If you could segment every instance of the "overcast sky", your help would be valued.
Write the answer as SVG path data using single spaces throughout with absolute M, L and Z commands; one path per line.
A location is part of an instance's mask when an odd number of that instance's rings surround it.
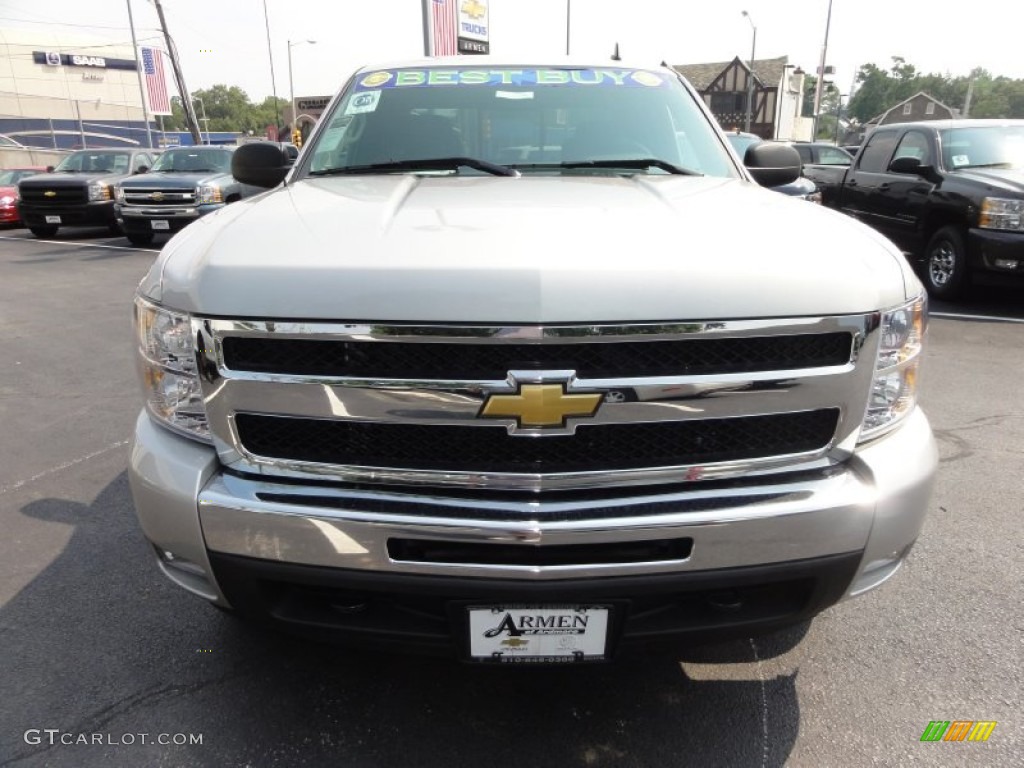
M 740 11 L 747 10 L 757 27 L 756 58 L 788 56 L 790 62 L 813 73 L 820 58 L 830 0 L 571 0 L 571 51 L 575 55 L 606 59 L 618 41 L 624 58 L 684 64 L 750 57 L 753 30 Z M 836 67 L 835 83 L 846 94 L 859 65 L 870 62 L 888 66 L 891 56 L 900 55 L 923 71 L 962 75 L 979 65 L 994 73 L 1024 79 L 1024 57 L 1020 52 L 1024 22 L 1024 0 L 988 0 L 984 2 L 921 0 L 834 0 L 827 63 Z M 301 44 L 292 48 L 296 95 L 332 94 L 354 68 L 369 63 L 422 56 L 421 0 L 266 0 L 278 96 L 288 97 L 288 40 L 315 39 L 316 45 Z M 256 102 L 272 92 L 263 0 L 162 0 L 170 29 L 178 47 L 188 87 L 193 90 L 221 83 L 241 86 Z M 490 0 L 491 51 L 496 55 L 522 56 L 555 61 L 565 54 L 567 0 Z M 96 34 L 122 43 L 129 41 L 126 0 L 0 0 L 0 25 Z M 140 38 L 153 40 L 159 24 L 150 0 L 131 0 Z

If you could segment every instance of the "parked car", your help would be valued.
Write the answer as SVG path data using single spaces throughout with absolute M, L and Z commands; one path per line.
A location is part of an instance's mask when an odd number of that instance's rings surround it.
M 20 181 L 18 207 L 22 219 L 36 237 L 53 237 L 61 226 L 74 225 L 78 226 L 99 225 L 105 226 L 116 235 L 119 231 L 114 209 L 114 186 L 123 179 L 135 174 L 144 173 L 153 165 L 153 153 L 146 149 L 121 150 L 117 149 L 87 150 L 74 151 L 64 158 L 51 173 L 41 176 L 30 176 Z
M 239 183 L 231 174 L 231 158 L 236 146 L 193 146 L 170 149 L 162 153 L 146 177 L 124 180 L 115 190 L 117 219 L 128 240 L 136 245 L 149 244 L 157 234 L 172 235 L 199 218 L 236 201 L 260 192 L 260 188 Z
M 851 166 L 854 156 L 841 147 L 824 142 L 789 142 L 795 148 L 800 156 L 805 169 L 810 165 Z
M 973 281 L 1024 285 L 1024 120 L 945 120 L 880 126 L 872 132 L 850 168 L 817 166 L 812 175 L 822 190 L 825 204 L 847 213 L 880 231 L 907 253 L 918 268 L 931 294 L 944 299 L 958 298 Z
M 0 224 L 17 226 L 21 224 L 21 219 L 17 208 L 18 196 L 18 182 L 24 178 L 45 172 L 47 168 L 40 166 L 5 169 L 0 172 Z
M 821 204 L 821 198 L 815 183 L 802 174 L 797 180 L 785 185 L 773 187 L 773 191 Z M 736 131 L 726 133 L 727 138 L 741 159 L 745 159 L 746 152 L 752 147 L 766 143 L 765 140 L 755 134 Z
M 869 592 L 898 572 L 923 524 L 937 461 L 936 443 L 915 399 L 926 324 L 923 288 L 896 247 L 856 221 L 767 191 L 799 177 L 797 151 L 771 141 L 747 148 L 741 165 L 698 93 L 670 68 L 603 61 L 551 66 L 482 57 L 452 57 L 361 69 L 333 99 L 294 164 L 272 144 L 241 145 L 231 158 L 234 177 L 269 190 L 203 219 L 172 239 L 137 288 L 135 350 L 144 405 L 136 421 L 128 474 L 139 520 L 162 574 L 224 610 L 341 640 L 443 653 L 478 664 L 584 663 L 608 660 L 630 643 L 643 654 L 654 640 L 742 637 L 805 621 L 838 600 Z

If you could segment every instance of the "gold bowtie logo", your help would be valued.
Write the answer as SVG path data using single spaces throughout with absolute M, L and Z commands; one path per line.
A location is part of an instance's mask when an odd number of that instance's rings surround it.
M 602 393 L 576 394 L 567 394 L 563 384 L 550 384 L 546 385 L 522 385 L 518 394 L 512 395 L 490 395 L 479 414 L 483 418 L 502 418 L 515 417 L 519 427 L 563 427 L 570 416 L 594 416 L 603 398 Z
M 50 190 L 48 190 L 44 192 L 44 196 L 47 197 L 52 197 L 56 196 L 57 192 Z
M 475 20 L 482 18 L 486 12 L 486 6 L 477 0 L 467 0 L 461 4 L 461 12 L 466 15 Z
M 164 195 L 163 193 L 158 191 L 151 194 L 151 198 L 156 201 L 160 201 L 164 199 Z

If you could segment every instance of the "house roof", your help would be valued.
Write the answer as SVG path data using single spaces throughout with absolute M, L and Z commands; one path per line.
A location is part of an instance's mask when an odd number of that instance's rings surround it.
M 723 62 L 673 65 L 673 68 L 681 74 L 699 91 L 703 91 L 726 69 L 738 61 L 742 66 L 747 67 L 747 61 L 736 57 L 732 60 Z M 788 57 L 784 56 L 777 58 L 754 60 L 754 74 L 763 83 L 776 86 L 781 80 Z
M 921 91 L 916 93 L 910 97 L 899 102 L 888 109 L 884 112 L 872 118 L 865 123 L 869 125 L 875 125 L 879 124 L 891 113 L 905 104 L 921 96 L 948 110 L 952 116 L 956 116 L 958 111 L 939 101 L 925 92 Z

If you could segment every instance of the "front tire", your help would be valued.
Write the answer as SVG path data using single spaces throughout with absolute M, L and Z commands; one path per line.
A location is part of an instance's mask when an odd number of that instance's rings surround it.
M 47 238 L 55 236 L 59 228 L 57 225 L 39 225 L 37 226 L 30 226 L 29 229 L 34 236 L 38 238 Z
M 125 234 L 126 238 L 134 245 L 139 246 L 149 245 L 153 240 L 155 236 L 151 233 L 134 233 L 130 232 Z
M 963 236 L 960 230 L 953 226 L 946 226 L 936 231 L 926 246 L 922 268 L 923 278 L 929 293 L 936 298 L 951 300 L 961 297 L 969 284 L 969 278 L 966 253 Z

